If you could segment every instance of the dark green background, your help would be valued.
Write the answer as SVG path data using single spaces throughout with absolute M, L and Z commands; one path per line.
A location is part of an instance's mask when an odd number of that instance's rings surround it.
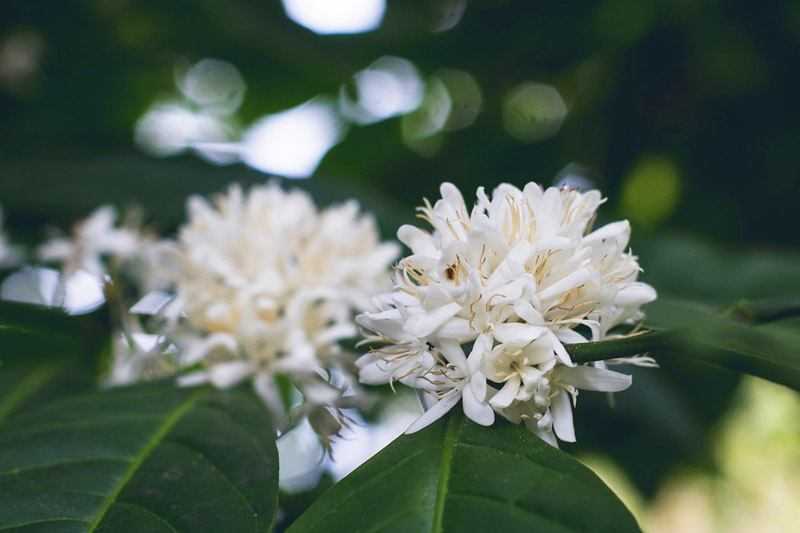
M 141 202 L 159 221 L 176 222 L 186 192 L 220 189 L 226 181 L 258 176 L 239 167 L 218 169 L 189 157 L 157 162 L 141 154 L 132 144 L 133 123 L 159 94 L 172 93 L 174 62 L 212 57 L 230 61 L 240 69 L 249 87 L 241 116 L 247 121 L 300 103 L 320 93 L 334 94 L 351 75 L 384 54 L 409 58 L 426 75 L 446 66 L 473 73 L 484 93 L 484 108 L 473 127 L 447 134 L 441 150 L 432 158 L 421 158 L 403 145 L 397 119 L 351 130 L 346 141 L 329 152 L 313 181 L 341 196 L 353 194 L 352 184 L 408 205 L 415 205 L 422 195 L 433 195 L 440 180 L 450 179 L 467 190 L 505 180 L 520 183 L 532 178 L 546 183 L 569 162 L 581 163 L 611 200 L 609 212 L 617 207 L 624 178 L 640 155 L 654 153 L 669 157 L 680 171 L 683 186 L 679 204 L 665 225 L 728 243 L 750 243 L 773 247 L 798 243 L 796 198 L 800 190 L 796 152 L 800 142 L 797 71 L 800 66 L 800 4 L 793 2 L 608 0 L 593 5 L 585 2 L 471 1 L 459 25 L 445 33 L 428 31 L 440 3 L 424 1 L 392 1 L 379 31 L 349 36 L 319 36 L 289 21 L 278 1 L 64 1 L 3 1 L 0 36 L 31 29 L 42 37 L 44 46 L 40 70 L 21 87 L 0 86 L 0 198 L 14 224 L 62 223 L 72 219 L 102 201 Z M 502 129 L 501 102 L 511 88 L 527 79 L 555 85 L 571 109 L 560 134 L 534 145 L 517 142 Z

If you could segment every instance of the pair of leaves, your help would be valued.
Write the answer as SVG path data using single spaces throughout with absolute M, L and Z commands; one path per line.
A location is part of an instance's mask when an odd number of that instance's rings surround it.
M 252 393 L 241 391 L 222 392 L 207 388 L 179 389 L 169 382 L 87 393 L 74 387 L 65 396 L 31 409 L 32 398 L 67 374 L 95 376 L 94 365 L 69 353 L 80 350 L 84 320 L 37 307 L 0 305 L 0 322 L 16 333 L 14 339 L 0 337 L 4 353 L 17 352 L 20 331 L 31 349 L 22 356 L 3 358 L 1 406 L 6 405 L 5 423 L 0 421 L 0 531 L 53 532 L 267 531 L 275 521 L 277 502 L 277 454 L 274 429 L 266 411 Z M 415 530 L 458 531 L 500 523 L 508 531 L 576 531 L 591 526 L 598 531 L 637 531 L 633 518 L 599 479 L 569 456 L 550 447 L 520 427 L 507 424 L 487 430 L 465 420 L 462 414 L 457 414 L 419 434 L 401 438 L 323 498 L 292 530 L 347 531 L 359 524 L 368 530 Z M 93 384 L 88 378 L 84 391 Z
M 271 421 L 251 393 L 176 388 L 171 384 L 155 384 L 71 397 L 16 416 L 0 437 L 0 531 L 79 532 L 267 531 L 276 515 L 277 458 Z M 483 531 L 495 526 L 505 531 L 639 531 L 634 520 L 622 504 L 591 471 L 567 455 L 549 446 L 520 427 L 504 424 L 488 430 L 466 420 L 460 412 L 422 432 L 401 438 L 320 498 L 289 530 L 293 532 L 378 531 Z
M 277 458 L 271 421 L 251 393 L 177 389 L 171 384 L 157 384 L 71 397 L 19 415 L 0 435 L 0 530 L 48 532 L 131 531 L 141 532 L 210 531 L 252 532 L 267 531 L 276 513 Z M 481 428 L 458 413 L 416 435 L 402 437 L 318 500 L 289 531 L 483 531 L 496 524 L 505 531 L 638 531 L 634 519 L 597 477 L 571 457 L 547 445 L 521 427 L 503 424 L 491 429 Z

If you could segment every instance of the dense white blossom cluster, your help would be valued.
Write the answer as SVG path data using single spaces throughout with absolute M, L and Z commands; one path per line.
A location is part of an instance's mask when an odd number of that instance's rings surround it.
M 598 191 L 581 192 L 566 188 L 543 188 L 531 182 L 522 189 L 503 183 L 489 196 L 479 187 L 475 205 L 470 211 L 458 189 L 447 182 L 441 186 L 441 199 L 419 209 L 419 216 L 433 226 L 431 233 L 408 225 L 399 228 L 398 237 L 412 252 L 400 261 L 396 271 L 394 290 L 376 298 L 377 310 L 356 317 L 372 349 L 357 361 L 363 384 L 401 383 L 419 390 L 427 411 L 407 430 L 413 433 L 439 418 L 461 401 L 465 415 L 480 425 L 492 425 L 497 414 L 515 423 L 522 423 L 550 444 L 575 440 L 571 411 L 579 389 L 614 392 L 623 390 L 631 384 L 631 376 L 606 369 L 605 364 L 579 365 L 572 362 L 565 345 L 607 339 L 613 327 L 635 324 L 643 318 L 641 306 L 657 298 L 654 288 L 636 280 L 640 270 L 636 257 L 627 250 L 631 228 L 626 220 L 591 229 L 602 198 Z M 649 357 L 617 361 L 652 365 Z
M 125 381 L 172 372 L 180 372 L 179 383 L 186 385 L 209 383 L 225 389 L 249 379 L 270 408 L 279 413 L 282 405 L 275 384 L 275 375 L 287 376 L 303 396 L 304 406 L 312 424 L 337 429 L 336 411 L 324 412 L 314 408 L 342 404 L 347 375 L 353 375 L 351 354 L 346 354 L 339 342 L 357 336 L 354 314 L 369 308 L 372 296 L 390 287 L 389 267 L 400 251 L 395 243 L 381 243 L 374 219 L 360 212 L 354 201 L 318 210 L 308 193 L 298 190 L 286 191 L 274 183 L 244 192 L 236 185 L 210 203 L 197 196 L 188 202 L 188 222 L 180 229 L 177 241 L 160 243 L 158 271 L 164 287 L 175 297 L 159 311 L 166 318 L 161 340 L 139 350 L 139 355 L 118 364 L 116 381 Z M 157 302 L 153 310 L 159 310 L 158 297 L 149 300 Z
M 522 190 L 503 183 L 488 196 L 482 187 L 471 210 L 455 185 L 443 183 L 439 201 L 419 208 L 419 216 L 433 226 L 430 232 L 405 224 L 397 236 L 412 252 L 396 265 L 393 285 L 388 269 L 400 252 L 394 243 L 381 242 L 374 220 L 353 201 L 320 210 L 305 191 L 288 191 L 273 183 L 244 191 L 236 185 L 210 202 L 197 196 L 188 202 L 188 220 L 174 240 L 159 240 L 132 223 L 118 225 L 115 209 L 104 205 L 75 227 L 70 236 L 56 236 L 37 249 L 38 258 L 63 268 L 53 297 L 27 300 L 68 308 L 70 290 L 87 293 L 87 277 L 102 303 L 104 288 L 118 323 L 116 358 L 108 381 L 118 384 L 174 375 L 182 386 L 208 383 L 224 389 L 248 380 L 281 422 L 287 421 L 287 383 L 303 406 L 292 414 L 306 415 L 324 442 L 346 423 L 340 409 L 354 404 L 355 372 L 365 385 L 401 383 L 418 390 L 426 412 L 408 428 L 409 433 L 427 426 L 461 402 L 466 416 L 480 425 L 492 425 L 497 415 L 522 424 L 551 444 L 576 440 L 571 413 L 579 390 L 618 392 L 630 387 L 631 376 L 607 369 L 611 363 L 655 364 L 645 356 L 580 365 L 572 362 L 567 346 L 631 333 L 643 317 L 641 306 L 656 299 L 655 289 L 637 280 L 640 266 L 628 249 L 630 226 L 625 220 L 592 229 L 602 198 L 599 192 L 526 185 Z M 30 270 L 13 275 L 3 288 L 3 297 L 26 300 L 28 278 L 58 273 Z M 359 324 L 371 349 L 355 362 L 342 343 L 357 336 Z M 0 229 L 0 263 L 18 258 Z M 125 298 L 135 293 L 146 296 L 127 313 Z M 136 287 L 113 287 L 124 279 Z

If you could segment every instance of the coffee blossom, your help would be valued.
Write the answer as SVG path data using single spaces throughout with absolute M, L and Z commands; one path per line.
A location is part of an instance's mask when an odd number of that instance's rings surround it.
M 39 259 L 48 262 L 55 262 L 61 264 L 63 272 L 68 275 L 78 271 L 83 271 L 102 279 L 107 272 L 106 259 L 117 261 L 124 260 L 137 253 L 141 238 L 138 232 L 131 228 L 116 225 L 117 213 L 113 206 L 100 206 L 85 219 L 74 225 L 71 235 L 58 235 L 53 237 L 38 248 L 37 253 Z
M 343 376 L 353 375 L 352 356 L 342 348 L 341 341 L 357 336 L 353 315 L 369 308 L 372 297 L 390 286 L 389 266 L 399 253 L 396 244 L 380 242 L 375 221 L 353 201 L 319 210 L 309 195 L 299 190 L 286 191 L 275 184 L 254 187 L 247 193 L 236 185 L 210 202 L 195 196 L 188 203 L 188 221 L 180 230 L 176 242 L 162 246 L 162 286 L 170 287 L 175 298 L 161 310 L 158 295 L 150 299 L 167 322 L 163 334 L 173 348 L 155 359 L 151 349 L 140 362 L 141 373 L 164 374 L 164 362 L 168 360 L 182 385 L 208 383 L 224 389 L 249 380 L 274 413 L 282 412 L 282 404 L 275 380 L 277 375 L 287 377 L 303 396 L 302 413 L 334 434 L 344 421 L 333 412 L 320 412 L 322 406 L 344 406 L 349 400 L 343 395 L 347 385 Z
M 636 258 L 627 250 L 631 228 L 626 220 L 591 229 L 597 209 L 604 202 L 598 191 L 581 192 L 564 188 L 543 188 L 531 182 L 522 190 L 507 184 L 498 186 L 490 197 L 479 187 L 475 206 L 469 211 L 459 190 L 447 182 L 441 186 L 442 199 L 419 208 L 419 216 L 433 227 L 429 232 L 407 224 L 399 229 L 398 237 L 412 252 L 398 263 L 394 290 L 375 299 L 378 310 L 356 317 L 373 349 L 357 361 L 362 382 L 368 384 L 401 383 L 419 390 L 426 411 L 407 431 L 414 432 L 433 422 L 460 402 L 467 417 L 480 425 L 492 425 L 497 415 L 524 425 L 549 443 L 575 440 L 571 411 L 579 390 L 618 392 L 631 385 L 631 376 L 606 369 L 606 364 L 578 365 L 572 362 L 566 345 L 608 338 L 616 326 L 633 326 L 643 318 L 641 306 L 657 298 L 653 288 L 636 280 L 640 269 Z M 652 365 L 648 357 L 612 361 Z

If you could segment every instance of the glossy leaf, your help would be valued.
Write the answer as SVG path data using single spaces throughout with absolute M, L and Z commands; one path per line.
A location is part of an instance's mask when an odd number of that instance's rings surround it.
M 0 357 L 0 393 L 0 430 L 8 423 L 11 417 L 31 406 L 37 405 L 60 396 L 88 391 L 96 385 L 93 371 L 80 365 L 75 358 L 65 357 L 50 358 L 38 356 L 22 361 Z
M 108 339 L 108 332 L 102 330 L 102 318 L 99 312 L 82 316 L 69 316 L 59 309 L 14 302 L 0 301 L 0 428 L 6 423 L 9 417 L 28 406 L 43 402 L 61 395 L 84 392 L 96 385 L 97 370 L 100 364 L 99 356 Z
M 583 362 L 648 352 L 657 359 L 670 358 L 688 358 L 695 362 L 754 375 L 800 390 L 800 334 L 791 329 L 773 325 L 767 327 L 748 324 L 702 305 L 688 302 L 662 299 L 648 307 L 648 323 L 654 332 L 623 339 L 570 346 L 574 360 Z
M 222 392 L 209 389 L 178 389 L 172 383 L 131 387 L 64 399 L 18 416 L 0 434 L 0 530 L 51 532 L 265 532 L 272 525 L 277 501 L 277 456 L 272 425 L 265 409 L 252 394 L 240 391 Z
M 455 412 L 419 433 L 401 437 L 324 494 L 289 529 L 289 533 L 384 532 L 450 532 L 483 531 L 561 533 L 584 531 L 625 533 L 639 531 L 634 518 L 612 492 L 588 469 L 566 454 L 548 445 L 519 426 L 501 423 L 491 428 L 484 428 L 466 420 L 460 412 Z
M 103 338 L 102 330 L 103 320 L 100 311 L 88 315 L 72 316 L 57 308 L 25 303 L 0 300 L 0 357 L 36 355 L 46 354 L 51 355 L 74 354 L 78 352 L 97 347 L 99 340 Z

